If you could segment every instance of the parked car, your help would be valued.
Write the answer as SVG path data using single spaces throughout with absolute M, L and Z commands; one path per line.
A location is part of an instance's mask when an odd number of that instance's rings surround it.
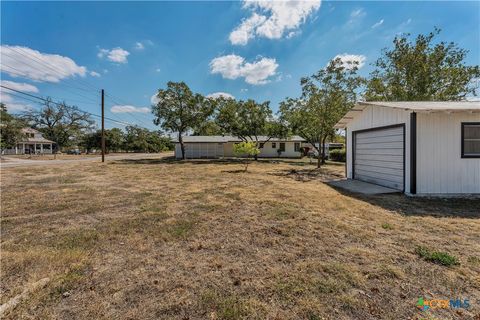
M 81 153 L 82 152 L 78 149 L 70 149 L 69 151 L 68 149 L 66 153 L 70 155 L 80 155 Z

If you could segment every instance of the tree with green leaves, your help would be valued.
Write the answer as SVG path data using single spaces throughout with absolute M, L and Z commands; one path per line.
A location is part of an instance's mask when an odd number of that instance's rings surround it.
M 110 129 L 105 129 L 105 147 L 107 153 L 112 152 L 116 152 L 120 151 L 124 148 L 125 144 L 125 136 L 122 130 L 118 128 L 114 128 Z M 101 130 L 96 131 L 90 132 L 83 135 L 79 144 L 89 152 L 94 149 L 101 150 Z
M 434 41 L 441 30 L 436 28 L 433 32 L 426 35 L 418 35 L 415 40 L 411 41 L 408 34 L 398 36 L 393 40 L 394 47 L 390 49 L 384 49 L 383 54 L 374 64 L 376 68 L 370 75 L 365 96 L 367 101 L 453 101 L 464 100 L 469 96 L 477 94 L 478 84 L 474 82 L 480 77 L 480 66 L 466 66 L 465 59 L 468 51 L 459 47 L 453 42 Z
M 21 129 L 25 127 L 25 123 L 19 119 L 8 113 L 6 106 L 2 103 L 0 103 L 0 149 L 2 150 L 10 148 L 15 148 L 16 144 L 24 138 L 24 134 L 23 134 Z
M 92 130 L 94 122 L 89 113 L 85 112 L 74 106 L 67 105 L 65 102 L 61 103 L 55 103 L 48 97 L 43 107 L 39 110 L 30 110 L 23 113 L 21 117 L 34 128 L 42 132 L 45 138 L 55 141 L 59 149 L 78 144 L 83 136 L 84 132 Z
M 206 120 L 198 125 L 194 130 L 193 135 L 196 136 L 204 136 L 221 135 L 222 133 L 221 129 L 214 120 Z
M 183 140 L 183 136 L 189 131 L 193 131 L 209 118 L 213 114 L 215 104 L 213 100 L 206 98 L 202 95 L 197 93 L 193 93 L 187 85 L 183 82 L 167 82 L 167 89 L 159 89 L 157 95 L 158 103 L 152 107 L 152 112 L 155 116 L 154 123 L 161 126 L 165 131 L 178 134 L 178 142 L 180 143 L 182 154 L 182 158 L 185 159 L 185 148 Z
M 248 170 L 249 160 L 250 157 L 256 157 L 260 152 L 260 151 L 256 143 L 252 141 L 247 142 L 243 141 L 242 142 L 234 144 L 233 147 L 234 154 L 238 156 L 244 156 L 245 158 L 245 167 L 244 171 L 246 172 Z
M 241 101 L 237 101 L 233 99 L 217 99 L 217 113 L 215 121 L 223 133 L 235 136 L 245 142 L 254 142 L 256 147 L 259 148 L 261 143 L 265 143 L 275 137 L 282 138 L 288 136 L 288 128 L 274 118 L 268 102 L 258 103 L 253 100 Z M 256 154 L 254 159 L 257 159 Z
M 153 131 L 143 128 L 136 126 L 127 126 L 126 131 L 123 149 L 126 151 L 141 152 L 159 152 L 173 149 L 173 145 L 168 137 L 164 137 L 160 131 Z
M 340 58 L 330 61 L 326 67 L 310 77 L 301 78 L 302 94 L 299 99 L 288 98 L 280 104 L 280 119 L 285 122 L 293 133 L 299 135 L 312 145 L 318 151 L 318 167 L 325 163 L 325 146 L 327 139 L 332 139 L 336 136 L 334 126 L 349 109 L 353 107 L 357 100 L 357 92 L 364 80 L 357 75 L 358 66 L 358 62 L 354 61 L 343 61 Z

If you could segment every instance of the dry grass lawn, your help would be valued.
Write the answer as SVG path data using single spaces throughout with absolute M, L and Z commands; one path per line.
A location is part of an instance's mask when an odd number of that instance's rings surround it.
M 40 167 L 3 169 L 1 180 L 1 304 L 5 303 L 36 281 L 48 277 L 50 281 L 7 314 L 6 319 L 470 319 L 480 316 L 480 200 L 411 199 L 401 195 L 361 196 L 344 193 L 325 184 L 327 180 L 343 174 L 343 166 L 331 164 L 319 171 L 301 162 L 260 162 L 251 164 L 246 174 L 239 163 L 218 161 L 195 161 L 149 160 L 112 161 L 104 165 L 93 162 Z M 457 298 L 470 299 L 471 308 L 419 311 L 415 305 L 419 296 L 444 299 Z M 458 259 L 458 264 L 444 267 L 416 254 L 417 246 L 446 253 Z

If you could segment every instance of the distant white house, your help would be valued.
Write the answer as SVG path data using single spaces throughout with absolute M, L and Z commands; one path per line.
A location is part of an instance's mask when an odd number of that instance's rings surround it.
M 47 139 L 43 137 L 42 133 L 32 128 L 23 128 L 22 132 L 26 138 L 22 141 L 18 142 L 15 148 L 6 149 L 1 152 L 4 154 L 51 154 L 53 151 L 53 147 L 55 142 Z
M 472 194 L 480 194 L 480 102 L 363 102 L 356 105 L 337 123 L 336 128 L 346 129 L 346 147 L 347 151 L 346 174 L 348 178 L 361 180 L 400 190 L 408 194 L 437 195 Z
M 203 158 L 212 158 L 235 157 L 233 150 L 233 145 L 242 141 L 241 139 L 231 136 L 187 136 L 183 137 L 185 147 L 186 158 L 190 159 Z M 259 137 L 260 145 L 260 153 L 257 157 L 266 158 L 299 158 L 303 156 L 302 147 L 305 140 L 298 136 L 294 136 L 284 139 L 263 137 Z M 181 145 L 175 140 L 175 157 L 178 159 L 182 158 Z

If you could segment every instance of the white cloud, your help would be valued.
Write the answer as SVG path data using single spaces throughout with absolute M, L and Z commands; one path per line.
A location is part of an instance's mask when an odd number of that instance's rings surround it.
M 151 104 L 156 105 L 158 104 L 160 100 L 159 99 L 157 96 L 156 92 L 155 94 L 151 96 L 150 100 Z
M 55 54 L 45 54 L 27 47 L 17 46 L 2 45 L 0 51 L 2 62 L 0 66 L 1 71 L 6 73 L 13 77 L 21 77 L 36 81 L 54 82 L 56 83 L 65 78 L 77 76 L 85 76 L 87 71 L 87 67 L 79 66 L 71 59 L 67 57 Z
M 90 75 L 94 77 L 100 77 L 101 76 L 98 72 L 92 71 L 90 71 Z
M 0 102 L 4 103 L 7 108 L 7 111 L 13 113 L 20 112 L 32 109 L 32 107 L 28 104 L 23 103 L 23 101 L 21 102 L 16 101 L 16 99 L 12 96 L 8 94 L 9 92 L 8 90 L 0 87 Z M 9 81 L 2 81 L 2 85 L 8 85 L 3 82 L 11 82 Z M 29 92 L 34 92 L 31 87 Z M 8 86 L 14 88 L 13 84 Z M 17 86 L 17 89 L 19 89 L 19 86 Z M 23 84 L 18 84 L 21 85 Z
M 241 24 L 235 29 L 230 34 L 229 38 L 232 44 L 237 45 L 246 45 L 250 39 L 252 39 L 255 35 L 255 29 L 260 25 L 266 21 L 267 17 L 256 14 L 258 13 L 253 13 L 252 16 L 247 19 L 243 20 Z
M 381 20 L 377 22 L 371 26 L 372 29 L 376 28 L 382 25 L 384 21 L 384 19 L 381 19 Z
M 230 79 L 244 78 L 246 83 L 254 85 L 259 85 L 268 83 L 270 81 L 268 78 L 275 75 L 278 65 L 274 58 L 265 58 L 261 57 L 253 62 L 246 62 L 244 58 L 234 54 L 214 58 L 210 63 L 210 70 L 212 74 L 221 74 L 223 78 Z
M 241 88 L 240 91 L 241 92 L 243 93 L 248 92 L 248 88 Z
M 351 69 L 353 66 L 352 62 L 358 62 L 357 68 L 359 69 L 363 67 L 365 65 L 366 57 L 367 56 L 361 55 L 357 55 L 349 54 L 345 53 L 345 54 L 336 55 L 333 60 L 340 58 L 344 67 L 347 69 Z
M 206 96 L 207 98 L 211 98 L 215 99 L 219 98 L 234 99 L 236 98 L 232 95 L 228 93 L 222 92 L 214 92 L 216 93 L 212 93 Z
M 157 72 L 161 72 L 161 69 L 160 68 L 156 68 L 155 71 Z
M 8 87 L 12 89 L 25 92 L 38 93 L 39 91 L 37 87 L 33 85 L 25 83 L 21 83 L 10 81 L 5 80 L 1 80 L 1 85 Z
M 355 24 L 362 18 L 366 15 L 365 11 L 361 8 L 354 10 L 350 13 L 350 17 L 346 24 L 346 25 L 351 27 L 351 26 Z
M 148 113 L 150 112 L 150 108 L 146 107 L 137 107 L 129 105 L 115 105 L 110 108 L 112 113 L 129 113 Z
M 144 44 L 140 42 L 136 42 L 134 48 L 137 50 L 144 50 L 145 48 Z
M 363 9 L 361 8 L 359 9 L 357 9 L 351 12 L 350 17 L 352 18 L 356 18 L 365 16 L 365 13 Z
M 267 1 L 245 0 L 243 7 L 252 11 L 252 15 L 248 18 L 243 20 L 239 26 L 232 31 L 229 37 L 231 43 L 235 45 L 246 45 L 250 40 L 256 36 L 271 39 L 279 39 L 283 37 L 285 33 L 290 37 L 295 35 L 300 25 L 304 23 L 308 17 L 319 9 L 321 4 L 321 0 L 299 1 Z
M 117 47 L 110 50 L 100 48 L 100 49 L 97 55 L 100 59 L 105 57 L 110 61 L 118 63 L 127 63 L 127 57 L 131 54 L 127 51 L 119 47 Z
M 25 111 L 28 111 L 34 108 L 28 104 L 18 103 L 12 103 L 6 102 L 5 105 L 9 113 L 17 113 Z

